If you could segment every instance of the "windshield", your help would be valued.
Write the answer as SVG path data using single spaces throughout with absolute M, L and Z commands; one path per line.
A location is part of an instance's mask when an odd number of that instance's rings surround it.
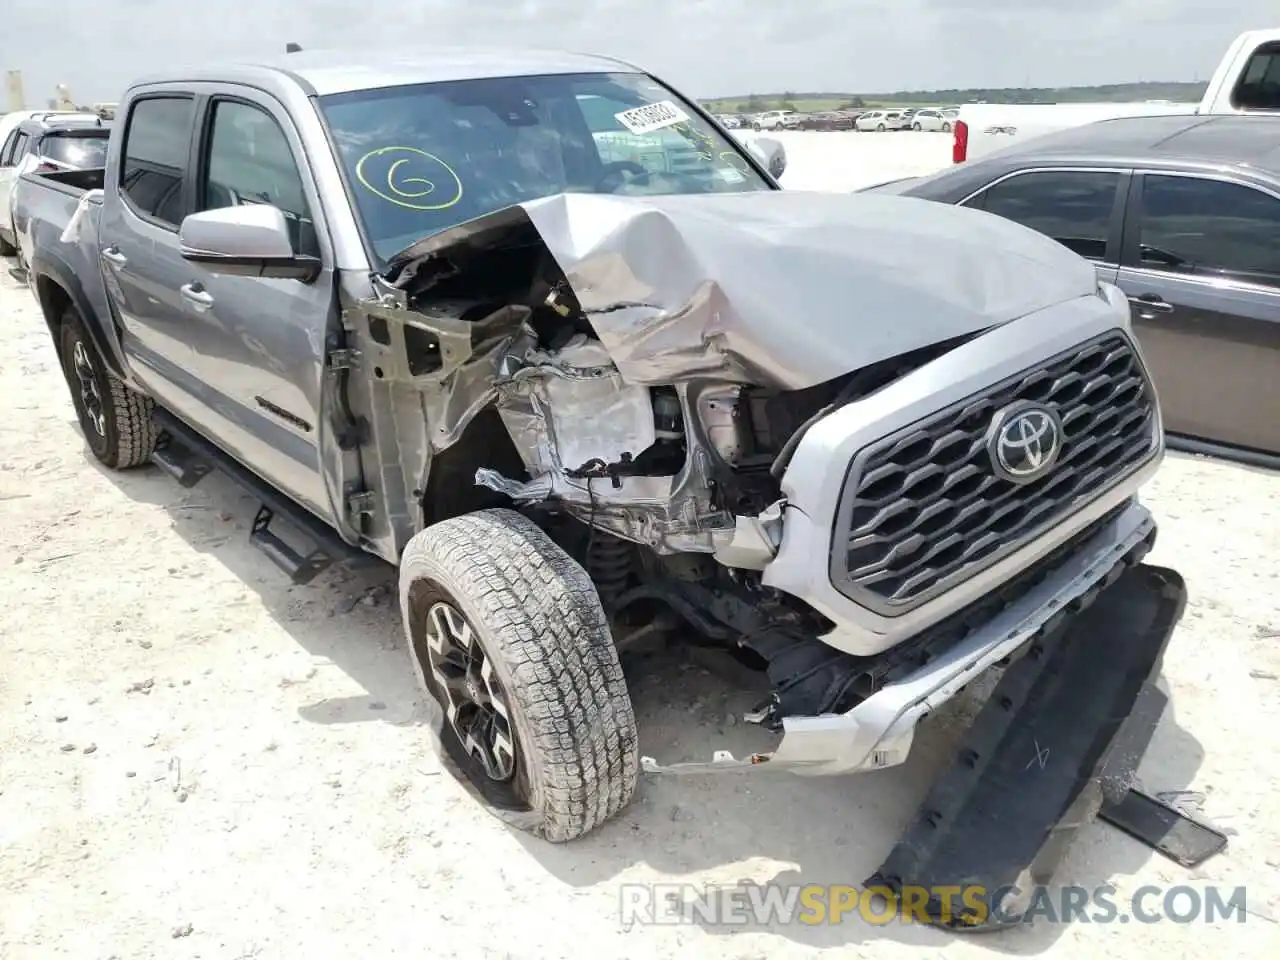
M 720 133 L 674 93 L 643 74 L 576 74 L 455 81 L 336 94 L 319 99 L 368 240 L 383 263 L 415 241 L 458 224 L 511 205 L 564 192 L 641 196 L 754 191 L 772 189 L 743 156 L 741 147 Z
M 105 131 L 100 134 L 88 135 L 48 134 L 42 140 L 38 151 L 40 156 L 48 160 L 76 169 L 90 169 L 101 168 L 105 166 L 108 139 L 108 135 Z

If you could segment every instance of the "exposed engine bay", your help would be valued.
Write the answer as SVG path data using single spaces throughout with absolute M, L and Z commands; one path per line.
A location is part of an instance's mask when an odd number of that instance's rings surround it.
M 952 288 L 951 301 L 931 293 L 917 324 L 858 327 L 847 317 L 856 312 L 920 310 L 921 295 L 904 278 L 877 276 L 873 292 L 847 270 L 848 296 L 830 307 L 846 315 L 777 320 L 798 308 L 779 275 L 804 283 L 815 257 L 829 278 L 834 242 L 863 270 L 887 241 L 861 197 L 834 237 L 826 212 L 832 196 L 813 204 L 775 193 L 751 199 L 753 215 L 786 219 L 786 242 L 775 247 L 736 227 L 708 231 L 706 204 L 685 211 L 678 196 L 659 204 L 571 194 L 510 208 L 413 245 L 375 283 L 382 296 L 365 307 L 370 341 L 385 348 L 375 374 L 401 393 L 396 432 L 408 438 L 413 417 L 429 426 L 422 473 L 404 481 L 423 492 L 424 515 L 433 518 L 482 505 L 515 504 L 536 517 L 589 571 L 624 643 L 627 622 L 640 627 L 672 615 L 714 642 L 752 651 L 767 667 L 777 693 L 763 720 L 844 710 L 892 676 L 919 664 L 934 646 L 963 636 L 952 623 L 877 657 L 855 657 L 819 641 L 832 626 L 794 597 L 762 587 L 758 573 L 776 552 L 784 502 L 781 478 L 805 430 L 836 409 L 870 395 L 1022 310 L 1034 298 L 1022 278 L 992 271 L 979 235 L 960 245 L 936 232 L 936 210 L 928 234 L 913 237 L 917 256 L 937 242 L 963 281 Z M 736 252 L 724 238 L 738 237 L 743 269 L 716 269 L 708 262 Z M 458 500 L 468 480 L 493 500 Z M 726 221 L 742 215 L 733 196 L 723 198 Z

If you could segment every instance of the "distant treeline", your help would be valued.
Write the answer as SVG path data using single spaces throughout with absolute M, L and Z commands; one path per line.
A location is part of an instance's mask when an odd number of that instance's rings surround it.
M 1048 88 L 977 88 L 905 91 L 859 94 L 839 92 L 788 92 L 709 99 L 702 102 L 717 112 L 757 112 L 773 109 L 829 109 L 839 106 L 854 108 L 890 104 L 913 105 L 936 104 L 959 104 L 975 102 L 1022 104 L 1029 103 L 1124 102 L 1154 100 L 1199 101 L 1207 85 L 1203 82 L 1165 82 L 1150 81 L 1118 84 Z

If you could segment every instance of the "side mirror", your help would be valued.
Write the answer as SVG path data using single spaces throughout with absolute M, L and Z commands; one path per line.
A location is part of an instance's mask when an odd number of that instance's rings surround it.
M 775 179 L 780 178 L 785 171 L 787 163 L 785 147 L 780 141 L 767 137 L 754 138 L 747 147 L 752 153 L 766 168 Z
M 315 279 L 322 266 L 317 258 L 297 255 L 294 250 L 284 213 L 276 207 L 263 204 L 246 204 L 203 211 L 185 217 L 180 227 L 180 254 L 186 260 L 203 265 L 214 273 L 267 278 L 297 279 L 305 282 Z

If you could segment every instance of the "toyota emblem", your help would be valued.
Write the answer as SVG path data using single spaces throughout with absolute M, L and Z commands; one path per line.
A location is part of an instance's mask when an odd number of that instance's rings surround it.
M 989 433 L 988 449 L 995 472 L 1002 477 L 1015 483 L 1028 483 L 1046 474 L 1057 460 L 1062 448 L 1062 427 L 1057 413 L 1049 407 L 1034 403 L 1021 403 L 1004 408 L 994 416 Z

